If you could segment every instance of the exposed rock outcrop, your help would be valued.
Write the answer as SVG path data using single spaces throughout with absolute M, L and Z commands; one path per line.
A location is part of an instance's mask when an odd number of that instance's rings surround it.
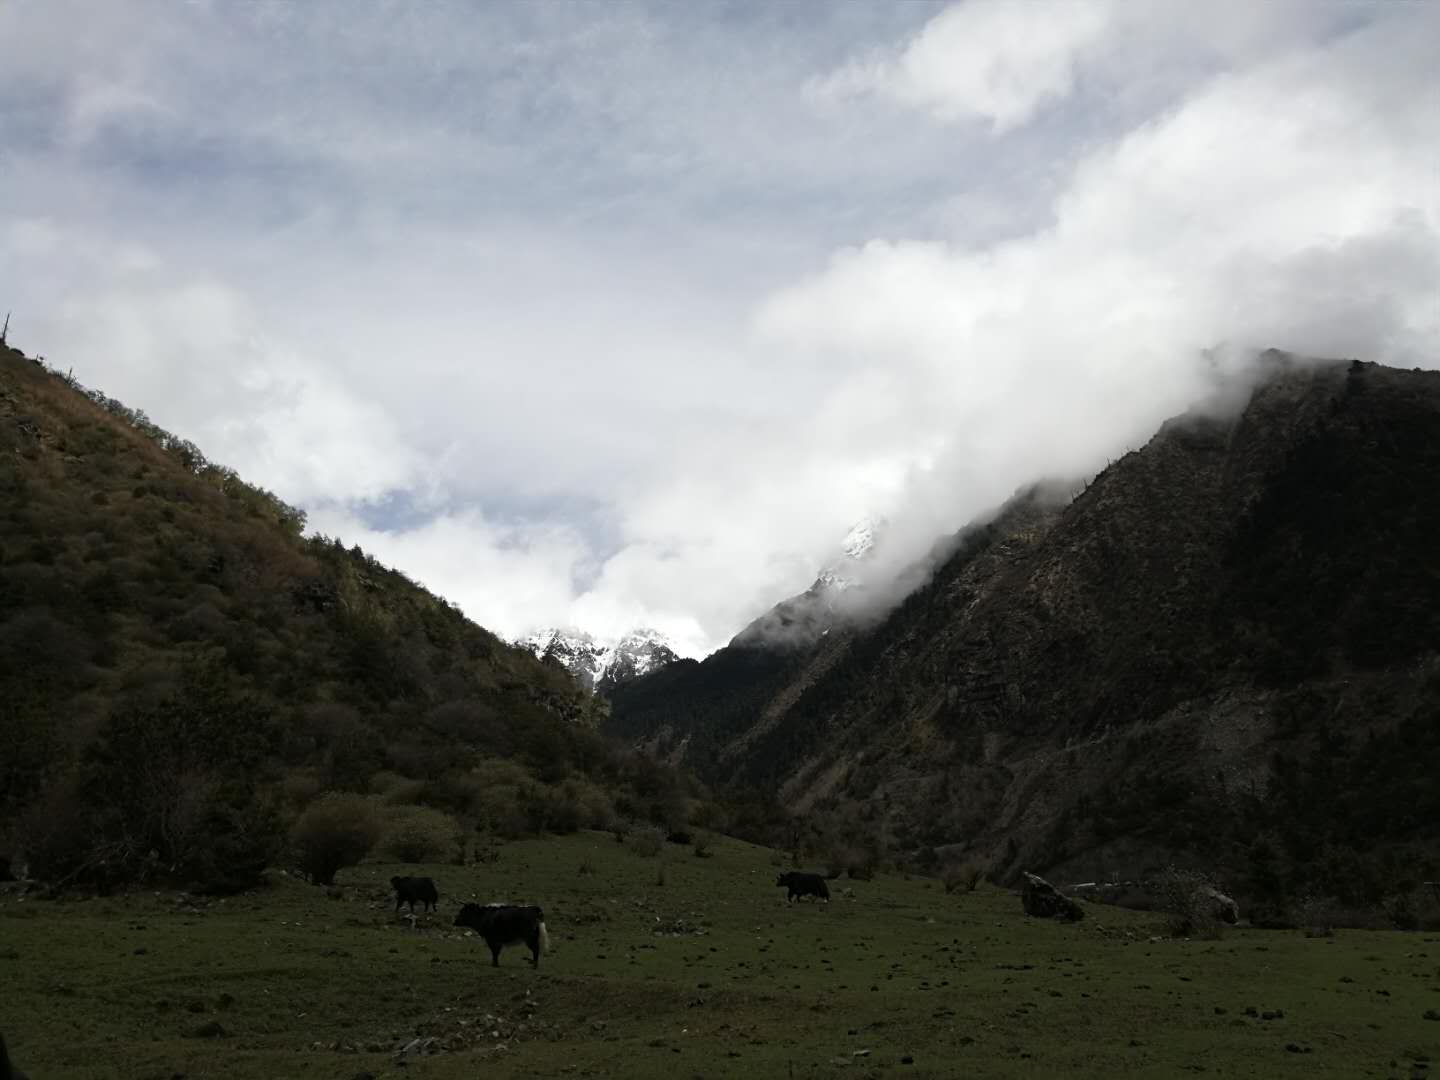
M 1021 894 L 1022 905 L 1026 914 L 1035 917 L 1060 919 L 1066 921 L 1080 921 L 1084 916 L 1083 910 L 1077 902 L 1062 893 L 1046 880 L 1026 871 L 1023 875 L 1024 883 Z

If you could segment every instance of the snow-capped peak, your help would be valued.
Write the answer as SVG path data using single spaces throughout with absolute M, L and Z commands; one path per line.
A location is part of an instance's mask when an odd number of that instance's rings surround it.
M 888 523 L 885 518 L 877 515 L 867 514 L 852 526 L 841 543 L 841 551 L 849 559 L 859 559 L 869 552 L 875 544 L 877 536 Z
M 550 657 L 562 664 L 583 686 L 592 691 L 605 691 L 679 659 L 667 637 L 654 629 L 638 628 L 615 639 L 599 639 L 585 631 L 573 628 L 544 628 L 518 639 L 515 643 L 542 658 Z
M 879 538 L 888 524 L 887 519 L 879 515 L 867 514 L 854 524 L 840 543 L 841 557 L 821 570 L 812 589 L 824 592 L 841 592 L 856 585 L 854 564 L 867 558 L 872 553 Z

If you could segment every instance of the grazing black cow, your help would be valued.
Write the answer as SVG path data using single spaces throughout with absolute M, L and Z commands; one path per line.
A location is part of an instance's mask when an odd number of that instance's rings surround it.
M 788 887 L 787 901 L 794 901 L 798 897 L 809 895 L 825 900 L 828 904 L 830 896 L 827 884 L 823 876 L 819 874 L 792 871 L 777 876 L 776 886 Z
M 412 914 L 415 902 L 421 901 L 423 910 L 435 910 L 438 902 L 438 892 L 433 879 L 426 877 L 396 877 L 390 880 L 396 895 L 396 913 L 403 903 L 408 903 Z
M 0 1036 L 0 1080 L 29 1080 L 26 1074 L 11 1062 L 2 1036 Z
M 484 938 L 492 953 L 492 965 L 498 967 L 500 954 L 504 946 L 524 943 L 532 953 L 532 963 L 537 969 L 542 953 L 548 949 L 548 938 L 542 909 L 537 906 L 520 906 L 504 904 L 481 905 L 467 902 L 456 917 L 454 925 L 471 929 Z

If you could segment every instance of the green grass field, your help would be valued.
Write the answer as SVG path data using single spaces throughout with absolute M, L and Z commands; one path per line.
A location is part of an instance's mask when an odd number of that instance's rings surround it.
M 160 892 L 71 902 L 0 895 L 0 1024 L 16 1060 L 37 1080 L 326 1077 L 622 1077 L 945 1077 L 1440 1076 L 1440 1003 L 1440 935 L 1346 931 L 1315 940 L 1296 932 L 1230 931 L 1221 941 L 1161 941 L 1155 916 L 1090 905 L 1083 924 L 1064 925 L 1025 918 L 1015 895 L 994 888 L 948 897 L 935 881 L 889 877 L 834 885 L 833 903 L 786 905 L 770 851 L 724 840 L 707 860 L 668 844 L 662 859 L 639 857 L 603 834 L 511 843 L 493 866 L 403 868 L 373 863 L 340 874 L 340 897 L 283 876 L 266 891 L 209 903 Z M 533 972 L 524 949 L 508 949 L 496 971 L 482 942 L 450 928 L 458 903 L 468 899 L 537 902 L 545 907 L 552 950 Z M 441 913 L 411 921 L 392 912 L 387 879 L 394 873 L 431 873 L 442 887 Z

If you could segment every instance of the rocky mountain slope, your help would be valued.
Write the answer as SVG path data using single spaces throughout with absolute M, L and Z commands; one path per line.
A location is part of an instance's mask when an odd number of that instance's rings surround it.
M 1440 372 L 1398 371 L 1360 363 L 1305 363 L 1267 353 L 1265 377 L 1238 415 L 1195 413 L 1168 421 L 1147 446 L 1110 465 L 1072 502 L 1025 491 L 990 519 L 946 540 L 934 577 L 874 627 L 811 625 L 785 643 L 745 634 L 701 663 L 685 660 L 616 693 L 607 729 L 697 767 L 714 781 L 777 786 L 793 809 L 818 816 L 842 810 L 884 823 L 889 843 L 914 854 L 933 849 L 984 859 L 1002 879 L 1028 868 L 1073 879 L 1148 872 L 1176 858 L 1223 869 L 1236 891 L 1265 900 L 1315 889 L 1345 900 L 1371 899 L 1440 868 L 1440 789 L 1431 781 L 1440 764 Z
M 541 659 L 555 661 L 566 670 L 587 690 L 602 694 L 609 694 L 616 686 L 657 670 L 679 659 L 668 639 L 657 631 L 641 628 L 612 640 L 601 640 L 579 629 L 546 628 L 528 635 L 514 643 Z

